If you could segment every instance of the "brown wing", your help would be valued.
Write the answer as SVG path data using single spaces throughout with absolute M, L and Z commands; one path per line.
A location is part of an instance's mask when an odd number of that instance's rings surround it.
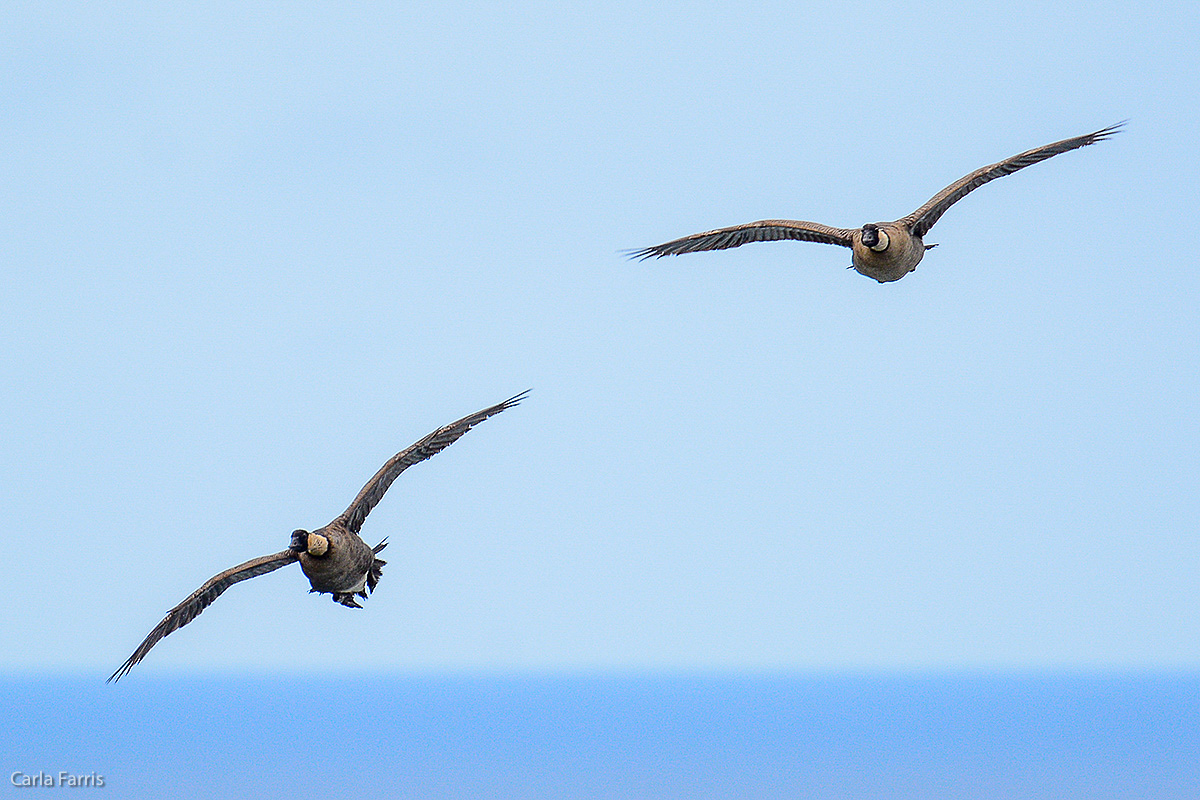
M 978 169 L 943 189 L 921 207 L 900 221 L 908 225 L 914 235 L 923 237 L 949 207 L 975 189 L 997 178 L 1002 177 L 1065 152 L 1102 141 L 1117 133 L 1125 123 L 1121 122 L 1090 134 L 1067 139 L 1024 152 L 997 163 Z
M 671 241 L 666 243 L 628 252 L 629 257 L 644 260 L 648 258 L 702 251 L 727 249 L 752 242 L 792 239 L 851 247 L 853 231 L 823 225 L 811 222 L 792 220 L 762 220 L 755 222 L 703 232 Z
M 409 467 L 433 456 L 453 443 L 478 423 L 519 403 L 528 394 L 528 390 L 503 402 L 470 415 L 433 432 L 391 458 L 363 488 L 348 508 L 337 520 L 354 533 L 358 533 L 366 517 L 384 495 L 398 475 Z
M 182 602 L 170 610 L 163 619 L 150 633 L 129 658 L 107 681 L 112 682 L 120 679 L 142 660 L 154 645 L 163 638 L 188 623 L 197 616 L 228 588 L 238 582 L 274 571 L 298 560 L 298 556 L 289 549 L 279 553 L 257 558 L 220 573 L 209 580 Z

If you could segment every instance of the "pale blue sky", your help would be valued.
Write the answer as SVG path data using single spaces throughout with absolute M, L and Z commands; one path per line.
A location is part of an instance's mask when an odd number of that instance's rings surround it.
M 196 621 L 164 640 L 135 672 L 356 665 L 375 669 L 1100 667 L 1200 667 L 1200 294 L 1195 271 L 1200 170 L 1200 10 L 1182 1 L 1148 14 L 1125 2 L 1001 3 L 518 4 L 489 9 L 473 4 L 17 4 L 0 30 L 1 297 L 0 510 L 6 522 L 0 668 L 111 673 L 166 611 L 219 569 L 286 547 L 291 529 L 328 523 L 388 457 L 432 429 L 532 386 L 529 399 L 402 476 L 366 523 L 365 539 L 391 539 L 384 581 L 360 612 L 311 594 L 295 567 L 234 587 Z M 883 286 L 847 270 L 848 250 L 792 241 L 637 264 L 620 253 L 713 227 L 779 216 L 850 227 L 901 216 L 974 167 L 1129 118 L 1123 134 L 992 183 L 950 209 L 926 240 L 942 244 L 905 280 Z

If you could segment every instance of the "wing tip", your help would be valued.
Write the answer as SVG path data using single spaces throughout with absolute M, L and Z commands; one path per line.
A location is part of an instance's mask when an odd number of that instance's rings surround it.
M 654 258 L 660 258 L 673 253 L 662 250 L 663 245 L 654 246 L 620 251 L 628 260 L 641 262 Z M 678 253 L 673 254 L 678 255 Z
M 1088 144 L 1106 140 L 1116 134 L 1121 132 L 1130 119 L 1126 119 L 1101 129 L 1087 136 Z
M 107 684 L 115 683 L 130 672 L 137 662 L 133 656 L 111 675 L 108 678 L 105 682 Z
M 533 387 L 531 387 L 504 401 L 496 407 L 497 412 L 502 411 L 517 405 L 527 398 Z

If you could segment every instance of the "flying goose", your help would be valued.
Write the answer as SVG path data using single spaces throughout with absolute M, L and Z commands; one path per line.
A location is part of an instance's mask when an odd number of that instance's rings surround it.
M 431 433 L 389 459 L 364 487 L 346 510 L 329 524 L 312 532 L 299 529 L 292 533 L 290 547 L 278 553 L 253 559 L 216 575 L 167 613 L 122 666 L 107 681 L 119 680 L 141 661 L 158 641 L 191 621 L 233 584 L 268 573 L 298 561 L 311 584 L 310 593 L 331 593 L 333 601 L 352 608 L 361 608 L 355 597 L 366 598 L 378 583 L 385 562 L 376 556 L 386 545 L 386 538 L 372 549 L 358 535 L 365 518 L 381 499 L 398 475 L 409 467 L 433 456 L 453 443 L 478 423 L 519 403 L 528 394 L 528 390 L 503 402 L 470 415 Z
M 922 239 L 948 208 L 972 191 L 988 182 L 1065 152 L 1104 140 L 1118 132 L 1125 123 L 1122 122 L 1089 134 L 1067 139 L 1027 151 L 974 171 L 943 189 L 922 206 L 907 216 L 893 222 L 868 223 L 857 229 L 836 228 L 812 222 L 791 220 L 764 220 L 700 233 L 630 252 L 630 257 L 639 259 L 737 247 L 750 242 L 790 239 L 839 245 L 853 249 L 852 269 L 881 283 L 898 280 L 916 268 L 925 251 L 938 245 L 924 243 Z

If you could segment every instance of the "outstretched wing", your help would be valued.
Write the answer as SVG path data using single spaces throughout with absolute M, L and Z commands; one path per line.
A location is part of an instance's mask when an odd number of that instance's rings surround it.
M 648 258 L 702 251 L 728 249 L 752 242 L 786 240 L 799 240 L 851 247 L 853 231 L 805 221 L 789 220 L 762 220 L 755 222 L 703 232 L 671 241 L 666 243 L 628 252 L 629 257 L 644 260 Z
M 1121 122 L 1089 134 L 1063 140 L 1024 152 L 997 163 L 978 169 L 943 189 L 921 207 L 900 221 L 907 224 L 914 235 L 922 238 L 949 207 L 975 189 L 997 178 L 1002 177 L 1065 152 L 1102 141 L 1119 132 L 1125 123 Z
M 470 415 L 436 430 L 391 458 L 363 488 L 348 508 L 337 520 L 350 530 L 358 533 L 366 517 L 382 498 L 397 476 L 407 468 L 431 457 L 452 444 L 478 423 L 519 403 L 528 394 L 528 390 L 503 402 Z
M 289 549 L 279 553 L 257 558 L 220 573 L 209 580 L 182 602 L 170 610 L 163 619 L 150 633 L 123 665 L 109 677 L 108 682 L 119 680 L 141 661 L 156 643 L 195 618 L 229 587 L 238 582 L 274 571 L 298 560 L 298 555 Z

